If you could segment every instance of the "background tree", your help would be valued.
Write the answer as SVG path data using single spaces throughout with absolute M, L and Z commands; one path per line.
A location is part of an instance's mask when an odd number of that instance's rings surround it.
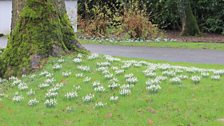
M 63 0 L 21 0 L 15 0 L 13 3 L 13 21 L 12 25 L 13 29 L 9 38 L 7 47 L 4 51 L 0 58 L 0 76 L 8 77 L 12 75 L 17 76 L 27 73 L 34 69 L 41 68 L 41 59 L 51 56 L 59 56 L 67 53 L 74 52 L 84 52 L 85 49 L 76 41 L 76 37 L 65 10 L 65 4 Z
M 199 25 L 198 27 L 197 21 L 192 11 L 190 0 L 180 0 L 180 8 L 181 14 L 182 26 L 182 30 L 181 35 L 186 36 L 193 36 L 200 35 Z

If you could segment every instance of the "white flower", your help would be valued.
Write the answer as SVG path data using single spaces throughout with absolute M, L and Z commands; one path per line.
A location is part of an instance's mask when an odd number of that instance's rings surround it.
M 59 64 L 55 64 L 53 67 L 54 70 L 60 70 L 62 67 L 63 66 Z
M 209 73 L 207 72 L 203 72 L 201 73 L 202 77 L 208 77 L 209 75 Z
M 96 64 L 98 65 L 96 66 L 103 67 L 110 66 L 112 64 L 109 62 L 101 62 Z
M 83 82 L 87 82 L 91 81 L 91 77 L 85 77 L 83 81 Z
M 94 91 L 99 92 L 104 92 L 105 90 L 106 89 L 102 86 L 96 86 L 98 87 L 94 87 Z
M 191 80 L 196 84 L 200 83 L 201 79 L 199 76 L 193 76 L 192 75 Z
M 113 78 L 113 74 L 107 73 L 109 74 L 105 74 L 104 76 L 106 79 L 110 79 Z
M 64 61 L 64 59 L 60 58 L 60 60 L 59 58 L 57 62 L 59 63 L 63 63 Z
M 45 80 L 45 83 L 51 83 L 51 85 L 54 81 L 55 83 L 55 79 L 53 78 L 49 78 Z
M 93 100 L 94 96 L 93 94 L 89 94 L 87 95 L 82 98 L 84 102 L 91 102 Z
M 119 70 L 115 70 L 115 74 L 117 75 L 121 74 L 125 72 L 123 69 L 117 69 Z
M 90 54 L 92 55 L 88 56 L 89 57 L 86 59 L 91 60 L 98 58 L 99 56 L 99 54 Z
M 29 99 L 28 104 L 30 106 L 34 106 L 38 104 L 40 102 L 35 98 L 30 100 Z
M 77 63 L 81 63 L 82 61 L 83 60 L 79 58 L 75 58 L 74 57 L 73 62 Z
M 110 99 L 110 101 L 118 101 L 119 97 L 117 96 L 111 96 Z
M 28 96 L 32 96 L 35 95 L 35 90 L 34 92 L 31 88 L 27 93 Z
M 220 80 L 221 76 L 220 78 L 220 75 L 215 75 L 211 76 L 211 79 L 214 80 Z
M 115 82 L 113 82 L 107 86 L 111 89 L 113 89 L 117 88 L 121 85 Z
M 56 92 L 47 92 L 45 96 L 47 98 L 54 98 L 58 96 L 58 93 Z
M 79 73 L 74 76 L 78 77 L 84 77 L 84 74 L 83 73 Z
M 81 65 L 77 67 L 79 70 L 84 71 L 90 71 L 90 67 L 88 66 L 83 66 Z
M 80 52 L 77 56 L 77 58 L 82 58 L 83 56 Z
M 78 96 L 77 92 L 69 92 L 65 94 L 65 98 L 69 100 L 73 99 L 77 97 L 78 97 Z
M 181 84 L 182 81 L 181 80 L 179 77 L 175 77 L 171 79 L 170 78 L 170 82 L 174 84 Z
M 135 77 L 129 77 L 131 78 L 127 78 L 126 81 L 127 82 L 130 84 L 136 84 L 138 81 L 139 80 Z
M 105 106 L 105 105 L 107 105 L 102 102 L 97 102 L 95 105 L 96 108 L 101 108 Z
M 16 92 L 12 99 L 14 102 L 20 102 L 25 98 L 17 93 L 19 92 Z
M 159 91 L 161 89 L 160 85 L 150 85 L 146 87 L 146 91 L 147 90 L 151 92 L 155 92 L 155 93 Z
M 50 86 L 51 85 L 47 83 L 43 83 L 38 86 L 38 87 L 42 89 L 46 88 Z
M 92 85 L 93 87 L 97 87 L 101 85 L 99 81 L 94 81 Z
M 47 106 L 45 107 L 50 107 L 48 108 L 52 107 L 55 107 L 57 103 L 57 100 L 55 99 L 45 99 L 47 100 L 43 103 Z
M 18 89 L 20 90 L 24 90 L 28 89 L 28 87 L 26 83 L 22 82 L 18 85 Z
M 120 95 L 121 95 L 125 96 L 130 94 L 131 92 L 131 90 L 129 89 L 121 89 L 120 91 Z
M 68 77 L 73 73 L 69 72 L 62 72 L 62 74 L 64 77 Z

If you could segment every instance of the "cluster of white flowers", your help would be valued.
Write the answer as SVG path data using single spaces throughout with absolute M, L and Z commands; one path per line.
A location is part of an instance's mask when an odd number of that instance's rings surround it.
M 46 83 L 42 83 L 41 85 L 40 83 L 38 87 L 41 89 L 43 89 L 48 87 L 52 84 Z
M 50 98 L 56 98 L 58 96 L 58 92 L 47 92 L 45 95 L 45 97 L 49 99 Z
M 171 83 L 176 84 L 181 84 L 182 82 L 182 80 L 178 77 L 173 77 L 175 78 L 171 78 L 170 81 Z
M 26 83 L 22 82 L 18 84 L 18 89 L 20 90 L 24 90 L 28 89 L 28 85 Z
M 85 66 L 81 65 L 77 67 L 79 70 L 84 71 L 90 71 L 90 67 L 89 66 Z
M 74 57 L 73 62 L 77 63 L 81 63 L 82 61 L 83 60 L 79 58 L 75 58 Z
M 12 99 L 14 102 L 21 102 L 24 98 L 21 94 L 20 96 L 18 92 L 16 92 Z
M 147 90 L 151 92 L 157 92 L 161 89 L 160 85 L 149 85 L 151 86 L 147 86 L 146 89 Z
M 62 72 L 62 75 L 65 77 L 69 77 L 72 73 L 68 71 L 66 72 Z
M 65 98 L 69 100 L 73 99 L 77 97 L 78 97 L 78 93 L 75 91 L 71 92 L 69 92 L 65 94 Z
M 96 108 L 101 108 L 105 106 L 107 104 L 104 104 L 104 103 L 100 101 L 101 102 L 97 102 L 95 105 Z
M 201 77 L 199 76 L 192 76 L 191 79 L 193 82 L 193 83 L 197 84 L 200 83 L 201 79 Z
M 81 77 L 79 78 L 84 77 L 84 74 L 82 73 L 78 73 L 74 76 L 79 77 Z
M 99 54 L 93 54 L 89 55 L 87 59 L 89 60 L 93 60 L 98 58 L 99 56 Z
M 201 72 L 201 76 L 204 77 L 208 77 L 210 74 L 207 72 Z
M 87 95 L 82 98 L 84 102 L 91 102 L 93 100 L 94 96 L 94 94 L 89 94 Z
M 62 69 L 62 65 L 58 64 L 54 64 L 56 65 L 53 65 L 53 69 L 55 70 L 59 70 Z
M 107 86 L 111 89 L 115 89 L 119 87 L 121 85 L 115 82 L 112 82 Z
M 126 71 L 122 69 L 119 69 L 115 70 L 115 72 L 116 76 L 117 75 L 121 74 L 125 72 Z
M 60 63 L 64 63 L 65 60 L 62 58 L 60 58 L 60 60 L 59 58 L 57 62 Z
M 53 74 L 47 71 L 44 71 L 42 72 L 38 75 L 43 76 L 49 78 L 50 78 L 54 75 Z
M 115 101 L 118 101 L 119 97 L 117 96 L 112 96 L 108 99 L 113 102 Z
M 99 67 L 107 67 L 111 65 L 111 63 L 109 62 L 98 62 L 97 65 Z
M 35 95 L 35 90 L 34 92 L 31 88 L 27 93 L 28 96 L 32 96 Z
M 55 107 L 57 103 L 57 100 L 55 99 L 45 99 L 47 100 L 43 103 L 47 106 L 45 107 L 52 108 L 50 107 Z
M 161 75 L 163 75 L 167 76 L 172 77 L 176 76 L 176 72 L 174 71 L 165 71 L 161 73 L 163 74 Z
M 212 78 L 210 79 L 215 80 L 220 80 L 221 76 L 219 75 L 214 75 L 210 77 Z
M 38 104 L 40 102 L 35 98 L 30 100 L 29 99 L 28 104 L 30 106 L 34 106 Z
M 121 89 L 120 91 L 120 95 L 121 95 L 125 96 L 130 94 L 131 92 L 131 90 L 129 89 Z
M 92 78 L 90 77 L 85 77 L 83 81 L 84 82 L 90 82 Z
M 104 92 L 105 90 L 105 88 L 101 85 L 99 81 L 95 81 L 95 83 L 94 81 L 92 85 L 94 90 L 94 91 L 99 92 Z

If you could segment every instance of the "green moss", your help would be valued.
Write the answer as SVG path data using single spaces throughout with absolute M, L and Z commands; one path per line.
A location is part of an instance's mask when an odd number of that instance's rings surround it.
M 31 71 L 31 55 L 39 55 L 43 58 L 47 57 L 51 55 L 57 56 L 65 54 L 71 52 L 85 52 L 81 49 L 80 49 L 73 44 L 71 42 L 76 40 L 75 35 L 67 15 L 61 12 L 57 7 L 54 0 L 48 0 L 44 1 L 36 0 L 30 0 L 26 2 L 24 9 L 20 12 L 20 18 L 17 23 L 10 36 L 8 45 L 4 52 L 2 56 L 2 62 L 4 62 L 4 69 L 1 73 L 6 77 L 11 75 L 18 76 Z

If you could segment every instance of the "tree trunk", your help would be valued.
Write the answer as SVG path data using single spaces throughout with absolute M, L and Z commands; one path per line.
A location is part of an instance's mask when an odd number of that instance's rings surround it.
M 200 35 L 200 32 L 199 27 L 197 23 L 196 17 L 193 14 L 192 9 L 190 4 L 190 0 L 180 0 L 181 8 L 182 12 L 181 10 L 182 14 L 181 12 L 182 18 L 182 30 L 181 35 L 184 36 L 193 36 Z
M 15 76 L 21 76 L 22 74 L 26 74 L 32 70 L 40 68 L 41 59 L 45 58 L 49 56 L 59 56 L 71 52 L 85 52 L 85 49 L 76 41 L 75 34 L 71 25 L 65 9 L 65 4 L 63 0 L 28 0 L 24 3 L 20 3 L 21 0 L 12 0 L 19 3 L 14 3 L 13 16 L 14 23 L 12 23 L 13 30 L 12 30 L 7 47 L 0 58 L 0 77 L 2 76 L 6 77 L 14 75 Z

